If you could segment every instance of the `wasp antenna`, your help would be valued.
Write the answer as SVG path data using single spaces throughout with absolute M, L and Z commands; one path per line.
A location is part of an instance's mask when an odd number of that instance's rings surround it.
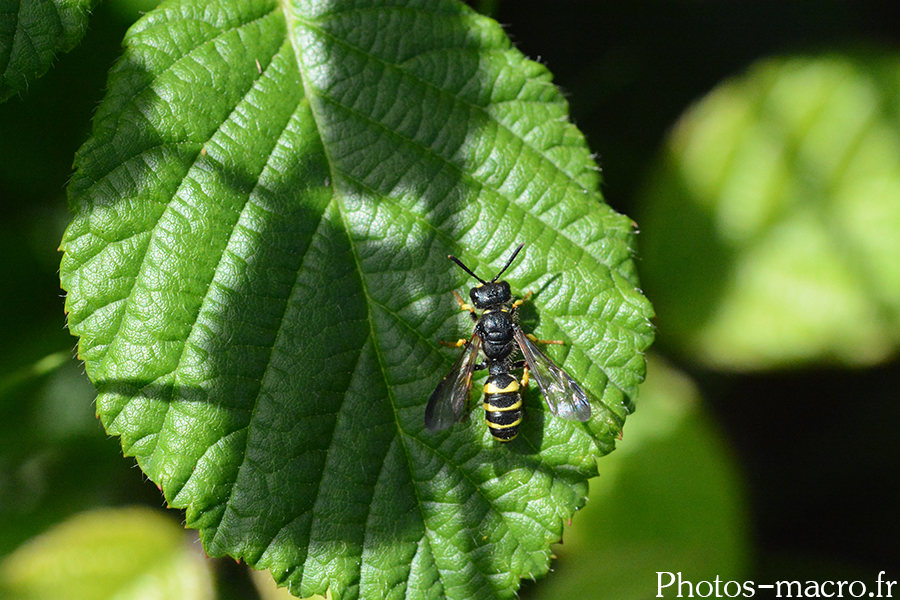
M 511 264 L 518 254 L 521 251 L 525 244 L 521 243 L 516 249 L 510 257 L 505 265 L 497 274 L 491 281 L 492 283 L 497 281 L 499 278 L 506 270 Z
M 479 277 L 458 259 L 454 256 L 448 254 L 448 258 L 454 262 L 459 266 L 465 271 L 481 283 L 483 284 L 487 283 Z

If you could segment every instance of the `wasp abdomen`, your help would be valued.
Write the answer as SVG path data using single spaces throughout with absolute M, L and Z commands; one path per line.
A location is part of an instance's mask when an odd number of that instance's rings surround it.
M 485 418 L 493 437 L 500 442 L 509 442 L 517 436 L 523 415 L 521 397 L 519 393 L 520 385 L 514 377 L 507 373 L 491 374 L 484 386 L 484 393 L 483 404 L 485 412 Z

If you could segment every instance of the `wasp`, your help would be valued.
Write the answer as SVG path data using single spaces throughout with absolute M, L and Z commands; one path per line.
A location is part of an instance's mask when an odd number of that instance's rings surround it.
M 454 292 L 461 309 L 467 310 L 474 323 L 474 332 L 469 340 L 461 339 L 453 346 L 465 348 L 451 370 L 439 383 L 428 401 L 424 420 L 426 429 L 433 432 L 444 430 L 461 419 L 467 406 L 474 372 L 487 369 L 488 377 L 484 385 L 483 404 L 486 422 L 493 437 L 500 442 L 509 442 L 517 436 L 524 414 L 520 390 L 528 384 L 530 372 L 545 399 L 552 414 L 569 420 L 586 421 L 591 417 L 590 398 L 569 374 L 552 362 L 535 344 L 538 340 L 530 334 L 525 334 L 516 321 L 516 310 L 531 294 L 513 302 L 509 283 L 499 279 L 525 245 L 520 243 L 500 271 L 489 281 L 484 281 L 457 258 L 451 255 L 447 257 L 480 283 L 469 291 L 471 305 Z M 519 369 L 523 370 L 521 384 L 511 372 Z M 517 347 L 524 360 L 513 361 L 513 353 Z M 484 355 L 484 361 L 478 362 L 479 352 Z M 479 317 L 475 309 L 482 311 Z

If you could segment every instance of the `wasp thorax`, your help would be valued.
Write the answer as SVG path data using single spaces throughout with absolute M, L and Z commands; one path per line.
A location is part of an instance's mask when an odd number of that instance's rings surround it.
M 470 297 L 475 308 L 482 309 L 499 306 L 512 300 L 510 285 L 505 281 L 500 281 L 496 282 L 488 282 L 470 289 Z

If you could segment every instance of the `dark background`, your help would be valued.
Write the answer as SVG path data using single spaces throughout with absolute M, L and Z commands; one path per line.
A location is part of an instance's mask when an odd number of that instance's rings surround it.
M 900 47 L 900 4 L 889 2 L 645 2 L 627 2 L 512 0 L 500 2 L 495 17 L 504 26 L 518 48 L 547 66 L 568 96 L 574 121 L 585 134 L 604 172 L 604 194 L 609 205 L 629 215 L 639 214 L 641 183 L 657 157 L 664 135 L 686 108 L 724 80 L 741 74 L 755 61 L 773 55 L 875 47 L 894 50 Z M 896 362 L 864 371 L 824 366 L 755 374 L 714 373 L 687 362 L 667 346 L 665 324 L 660 322 L 655 350 L 692 375 L 735 451 L 748 486 L 759 580 L 805 569 L 793 556 L 816 556 L 835 563 L 835 569 L 900 572 L 900 365 Z

